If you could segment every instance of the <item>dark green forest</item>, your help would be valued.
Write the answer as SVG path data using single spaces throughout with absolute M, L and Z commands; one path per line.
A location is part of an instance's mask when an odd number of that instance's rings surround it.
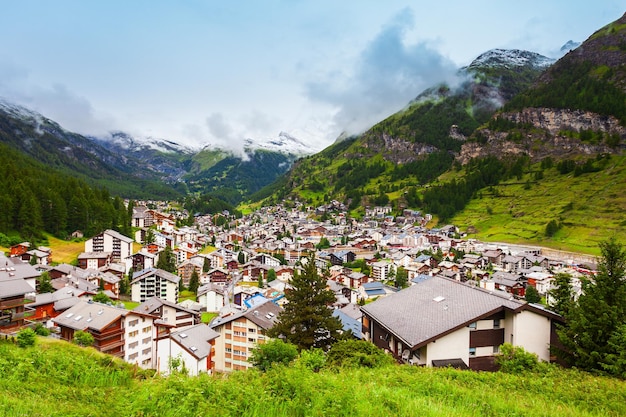
M 22 238 L 36 241 L 43 238 L 43 231 L 63 238 L 75 230 L 80 230 L 86 235 L 92 235 L 109 228 L 130 234 L 130 219 L 128 211 L 120 197 L 113 198 L 105 187 L 93 188 L 84 181 L 58 171 L 51 169 L 4 144 L 0 144 L 0 220 L 0 233 L 7 235 L 19 234 Z

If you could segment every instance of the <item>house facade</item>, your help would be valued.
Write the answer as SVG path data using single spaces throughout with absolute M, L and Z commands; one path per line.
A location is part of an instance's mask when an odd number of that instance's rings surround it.
M 85 252 L 111 252 L 112 262 L 124 262 L 131 255 L 133 239 L 125 236 L 114 230 L 105 230 L 105 231 L 93 237 L 85 242 Z
M 131 300 L 137 302 L 143 302 L 152 297 L 157 297 L 174 303 L 178 303 L 178 292 L 180 277 L 163 270 L 155 268 L 150 268 L 135 273 L 131 282 Z
M 231 372 L 237 370 L 244 370 L 253 366 L 247 361 L 252 351 L 258 344 L 265 343 L 266 339 L 265 332 L 277 322 L 277 317 L 282 309 L 274 303 L 268 301 L 244 312 L 214 319 L 210 326 L 214 330 L 220 335 L 215 344 L 215 370 L 221 372 Z
M 551 361 L 550 346 L 556 342 L 555 323 L 563 321 L 561 317 L 551 312 L 512 298 L 509 294 L 501 295 L 445 278 L 432 277 L 397 293 L 362 307 L 364 338 L 371 341 L 379 347 L 391 352 L 398 361 L 422 366 L 440 366 L 462 364 L 474 370 L 495 370 L 495 359 L 500 345 L 506 342 L 522 347 L 528 351 L 537 354 L 540 360 Z

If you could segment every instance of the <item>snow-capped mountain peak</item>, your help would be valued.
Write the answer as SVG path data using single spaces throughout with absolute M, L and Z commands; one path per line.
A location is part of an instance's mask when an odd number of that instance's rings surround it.
M 267 139 L 258 141 L 249 138 L 244 141 L 244 145 L 246 149 L 255 150 L 259 149 L 294 155 L 308 155 L 317 152 L 317 150 L 286 132 L 280 132 L 277 137 Z
M 127 133 L 119 131 L 109 133 L 111 134 L 107 136 L 98 138 L 99 140 L 112 143 L 124 149 L 135 151 L 150 149 L 166 153 L 176 153 L 191 154 L 195 153 L 199 150 L 170 140 L 150 137 L 134 136 Z
M 535 68 L 545 68 L 553 64 L 556 60 L 533 52 L 515 49 L 492 49 L 478 56 L 469 66 L 470 69 L 475 68 L 486 67 L 497 68 L 495 67 L 509 68 L 531 66 Z

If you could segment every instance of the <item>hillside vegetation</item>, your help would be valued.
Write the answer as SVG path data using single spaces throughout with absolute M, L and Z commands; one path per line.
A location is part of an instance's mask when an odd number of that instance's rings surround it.
M 377 369 L 357 369 L 323 370 L 317 373 L 303 367 L 277 368 L 262 374 L 255 370 L 240 372 L 227 376 L 201 376 L 195 378 L 177 375 L 167 378 L 158 377 L 89 348 L 85 349 L 60 341 L 39 338 L 35 347 L 19 348 L 10 342 L 0 341 L 0 411 L 3 416 L 174 416 L 178 417 L 208 415 L 231 416 L 318 416 L 322 415 L 345 416 L 478 416 L 621 416 L 626 414 L 626 383 L 619 380 L 551 367 L 541 373 L 506 374 L 410 367 L 393 365 Z

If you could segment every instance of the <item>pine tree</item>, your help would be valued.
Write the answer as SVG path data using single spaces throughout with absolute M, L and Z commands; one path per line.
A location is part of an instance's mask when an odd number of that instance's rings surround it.
M 550 308 L 555 312 L 561 315 L 566 315 L 571 307 L 573 302 L 573 290 L 571 282 L 571 275 L 564 273 L 559 273 L 554 276 L 554 288 L 548 291 L 548 296 Z
M 191 275 L 188 287 L 189 291 L 196 293 L 198 289 L 199 285 L 199 277 L 197 272 L 194 267 L 194 269 Z
M 525 299 L 528 303 L 538 303 L 541 301 L 541 297 L 537 290 L 534 286 L 530 285 L 529 284 L 526 288 Z
M 564 347 L 555 352 L 570 364 L 586 370 L 605 370 L 611 373 L 619 374 L 619 368 L 611 367 L 619 356 L 623 347 L 619 342 L 623 337 L 626 324 L 626 250 L 613 239 L 600 243 L 601 256 L 598 272 L 594 279 L 583 281 L 583 292 L 577 303 L 573 304 L 569 310 L 565 312 L 566 326 L 557 332 Z
M 175 256 L 170 246 L 166 246 L 164 250 L 159 254 L 159 258 L 157 264 L 157 268 L 172 273 L 176 273 L 176 263 Z
M 327 289 L 327 278 L 318 274 L 315 262 L 315 255 L 311 254 L 306 260 L 303 272 L 295 275 L 291 281 L 292 289 L 284 295 L 288 302 L 279 316 L 279 322 L 267 332 L 269 337 L 283 337 L 289 342 L 297 346 L 301 351 L 313 347 L 327 349 L 339 338 L 339 331 L 342 326 L 338 319 L 333 316 L 329 306 L 335 299 L 333 292 Z

